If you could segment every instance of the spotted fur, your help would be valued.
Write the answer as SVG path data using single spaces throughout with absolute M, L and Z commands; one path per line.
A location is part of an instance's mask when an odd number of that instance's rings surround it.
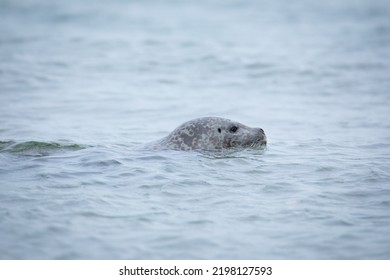
M 181 125 L 174 130 L 167 136 L 151 144 L 154 149 L 166 149 L 187 151 L 192 150 L 208 150 L 206 151 L 229 149 L 261 148 L 265 146 L 267 141 L 264 131 L 260 128 L 252 128 L 231 120 L 217 117 L 205 117 L 189 121 Z

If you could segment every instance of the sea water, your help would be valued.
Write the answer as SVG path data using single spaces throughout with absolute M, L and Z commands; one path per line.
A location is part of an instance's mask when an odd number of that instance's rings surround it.
M 0 0 L 0 259 L 390 259 L 390 2 L 377 0 L 283 1 L 231 0 L 167 1 L 98 1 Z M 247 151 L 219 156 L 195 152 L 153 151 L 143 148 L 144 144 L 165 136 L 183 122 L 202 116 L 219 116 L 264 129 L 268 139 L 266 151 Z

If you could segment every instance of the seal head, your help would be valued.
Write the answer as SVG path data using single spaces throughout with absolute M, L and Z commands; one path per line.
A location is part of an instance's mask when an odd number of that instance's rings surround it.
M 192 120 L 182 124 L 174 130 L 166 137 L 159 140 L 154 143 L 154 148 L 164 149 L 181 150 L 187 151 L 192 150 L 204 150 L 211 151 L 215 150 L 232 149 L 240 150 L 248 148 L 259 149 L 264 148 L 267 142 L 266 136 L 262 128 L 252 128 L 244 125 L 238 122 L 223 118 L 213 117 L 205 117 Z

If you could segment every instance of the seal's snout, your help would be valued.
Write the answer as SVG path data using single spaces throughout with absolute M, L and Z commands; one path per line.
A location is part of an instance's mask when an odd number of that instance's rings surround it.
M 267 143 L 267 137 L 265 135 L 265 133 L 262 141 L 262 144 L 266 145 Z
M 261 144 L 265 144 L 263 145 L 267 144 L 267 138 L 263 129 L 259 128 L 258 130 L 258 134 L 260 139 Z

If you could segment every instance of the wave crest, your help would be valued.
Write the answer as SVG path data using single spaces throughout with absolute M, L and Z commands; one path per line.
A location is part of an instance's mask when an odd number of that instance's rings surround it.
M 59 152 L 68 151 L 75 151 L 86 148 L 86 146 L 73 143 L 44 142 L 36 141 L 27 141 L 23 142 L 9 141 L 0 141 L 0 153 L 7 153 L 20 155 L 31 156 L 44 156 Z

